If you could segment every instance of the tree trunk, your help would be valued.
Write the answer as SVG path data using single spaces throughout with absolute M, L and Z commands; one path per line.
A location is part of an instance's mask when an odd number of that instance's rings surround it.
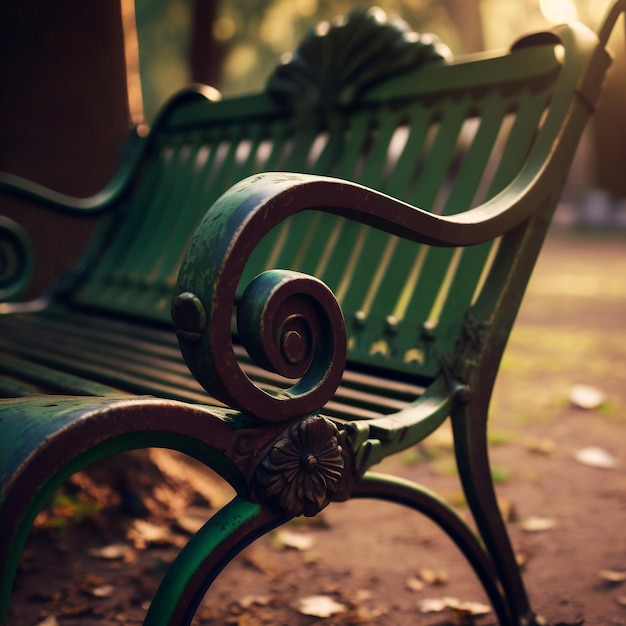
M 0 137 L 0 170 L 19 175 L 59 191 L 80 196 L 92 194 L 103 186 L 112 174 L 120 147 L 128 132 L 129 118 L 126 85 L 123 30 L 119 2 L 86 2 L 82 0 L 21 0 L 21 2 L 0 2 Z M 3 196 L 1 212 L 21 224 L 27 231 L 37 251 L 36 274 L 28 296 L 38 295 L 67 268 L 71 267 L 83 249 L 93 223 L 92 219 L 61 216 Z

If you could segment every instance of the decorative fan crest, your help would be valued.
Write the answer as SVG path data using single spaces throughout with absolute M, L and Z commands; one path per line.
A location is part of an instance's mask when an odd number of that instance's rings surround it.
M 450 50 L 432 34 L 419 35 L 413 31 L 407 22 L 398 18 L 390 20 L 382 9 L 374 7 L 367 10 L 355 9 L 346 17 L 339 17 L 330 22 L 323 22 L 308 34 L 294 53 L 285 56 L 268 81 L 267 89 L 270 94 L 290 104 L 293 108 L 308 109 L 320 106 L 346 106 L 353 102 L 363 90 L 381 79 L 391 75 L 418 68 L 424 62 L 447 60 L 451 58 Z

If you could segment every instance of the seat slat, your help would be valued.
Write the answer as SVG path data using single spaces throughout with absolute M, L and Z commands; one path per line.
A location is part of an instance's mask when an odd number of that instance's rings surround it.
M 37 320 L 32 318 L 9 320 L 8 329 L 14 331 L 0 342 L 10 355 L 0 371 L 33 381 L 49 391 L 68 393 L 103 393 L 122 390 L 137 393 L 174 396 L 178 399 L 201 403 L 214 402 L 190 375 L 180 355 L 173 333 L 103 319 L 81 316 L 57 319 L 53 315 Z M 356 419 L 367 419 L 404 408 L 424 391 L 415 384 L 392 381 L 388 384 L 377 377 L 357 372 L 346 372 L 346 376 L 331 405 L 325 407 L 325 413 Z M 238 346 L 237 351 L 245 372 L 263 388 L 274 390 L 291 384 L 286 379 L 251 364 L 243 349 Z M 57 346 L 59 335 L 64 337 L 61 347 Z M 16 384 L 10 385 L 17 396 Z M 91 382 L 100 379 L 103 384 Z
M 42 365 L 40 361 L 34 361 L 4 353 L 0 367 L 0 371 L 10 375 L 17 376 L 39 386 L 39 388 L 33 388 L 35 393 L 43 390 L 75 395 L 105 395 L 113 393 L 120 393 L 119 389 L 107 385 L 103 385 L 81 376 L 68 374 L 55 369 L 51 369 Z M 9 395 L 21 395 L 29 386 L 21 381 L 15 385 L 8 386 Z

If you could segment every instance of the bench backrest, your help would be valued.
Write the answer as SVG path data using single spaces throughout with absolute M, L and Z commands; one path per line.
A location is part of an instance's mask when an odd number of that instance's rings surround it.
M 327 58 L 326 69 L 306 64 L 307 46 L 290 66 L 281 67 L 265 93 L 211 102 L 199 91 L 187 90 L 169 103 L 144 143 L 140 169 L 112 224 L 97 235 L 107 242 L 69 297 L 73 304 L 170 325 L 170 300 L 186 243 L 211 203 L 230 185 L 258 171 L 294 171 L 334 176 L 358 182 L 430 211 L 442 214 L 463 212 L 504 190 L 522 171 L 540 142 L 553 142 L 558 135 L 564 111 L 573 97 L 582 60 L 568 46 L 566 30 L 563 42 L 551 34 L 523 41 L 506 54 L 487 54 L 456 62 L 437 58 L 438 47 L 422 40 L 425 53 L 412 59 L 412 68 L 400 65 L 385 67 L 386 53 L 371 44 L 376 52 L 364 61 L 353 59 L 358 50 L 343 50 L 343 55 L 312 50 L 317 59 Z M 441 365 L 439 353 L 452 351 L 470 306 L 475 302 L 502 245 L 500 240 L 466 248 L 437 248 L 411 243 L 329 214 L 304 214 L 280 225 L 258 248 L 244 278 L 246 282 L 262 269 L 286 267 L 317 275 L 334 290 L 347 318 L 350 360 L 428 377 L 434 376 Z M 301 79 L 313 67 L 326 82 L 316 95 Z M 344 26 L 335 25 L 312 36 L 324 48 Z M 414 46 L 416 38 L 400 28 L 401 39 Z M 376 15 L 365 19 L 386 30 Z M 569 163 L 560 168 L 563 178 Z

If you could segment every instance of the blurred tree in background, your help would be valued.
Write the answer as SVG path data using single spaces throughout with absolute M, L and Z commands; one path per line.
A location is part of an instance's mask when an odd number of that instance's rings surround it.
M 356 7 L 380 6 L 391 16 L 404 18 L 417 32 L 434 32 L 449 46 L 455 55 L 508 46 L 524 33 L 540 30 L 555 24 L 577 19 L 596 29 L 611 0 L 181 0 L 135 0 L 140 51 L 142 82 L 147 120 L 152 120 L 157 109 L 176 90 L 190 82 L 203 82 L 216 86 L 225 96 L 260 90 L 282 54 L 294 49 L 303 35 L 320 20 L 329 20 Z M 619 52 L 613 74 L 623 78 L 610 82 L 603 100 L 603 113 L 595 116 L 590 144 L 598 156 L 591 165 L 592 173 L 580 179 L 582 183 L 592 182 L 606 188 L 614 197 L 626 197 L 626 178 L 620 165 L 626 163 L 626 104 L 623 28 L 614 38 L 613 49 Z
M 225 96 L 260 90 L 283 53 L 293 50 L 303 35 L 320 20 L 327 20 L 356 8 L 377 4 L 391 16 L 404 18 L 417 32 L 435 32 L 456 54 L 506 47 L 523 34 L 576 18 L 596 29 L 611 0 L 123 0 L 91 4 L 80 0 L 23 0 L 0 3 L 0 138 L 0 169 L 24 176 L 55 189 L 77 195 L 87 195 L 100 189 L 111 175 L 123 141 L 131 123 L 152 122 L 157 111 L 167 98 L 190 82 L 203 82 L 219 88 Z M 582 164 L 574 167 L 573 187 L 566 199 L 579 205 L 590 186 L 602 188 L 610 204 L 621 197 L 626 221 L 626 57 L 623 28 L 617 31 L 610 45 L 617 54 L 613 75 L 578 157 Z M 38 251 L 37 274 L 30 296 L 35 295 L 78 258 L 91 229 L 91 220 L 54 215 L 12 199 L 2 199 L 2 211 L 26 227 Z

